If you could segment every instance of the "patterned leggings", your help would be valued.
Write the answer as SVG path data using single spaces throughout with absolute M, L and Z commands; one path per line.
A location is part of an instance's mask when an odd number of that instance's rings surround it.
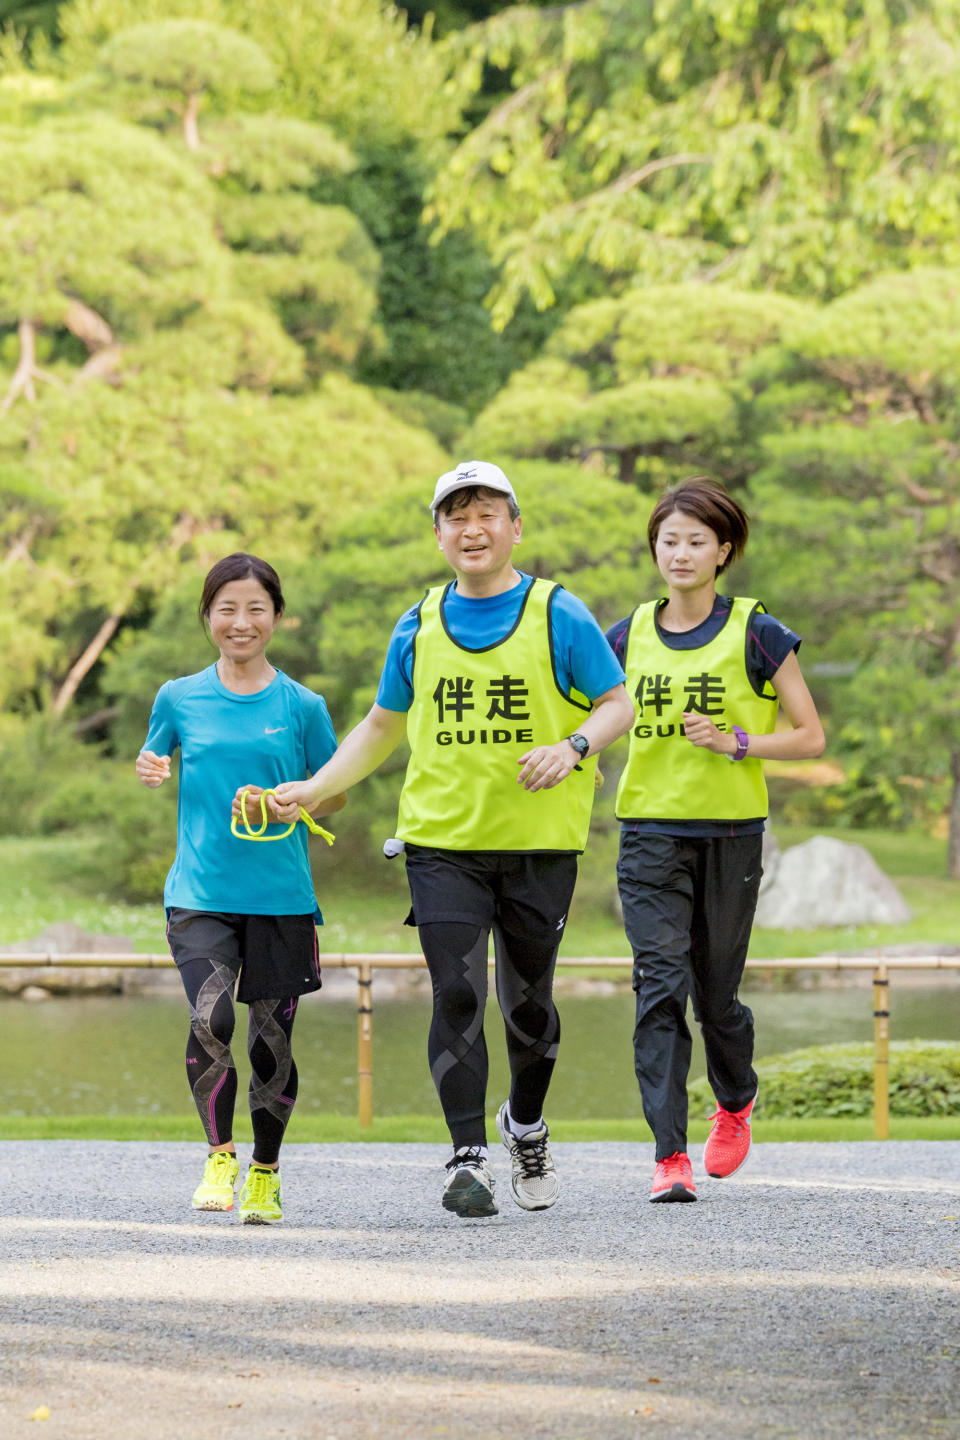
M 488 929 L 481 926 L 450 922 L 419 925 L 419 935 L 433 986 L 433 1015 L 428 1040 L 428 1055 L 432 1076 L 455 1147 L 487 1143 L 484 1117 L 488 1072 L 488 1057 L 483 1025 L 487 986 Z M 507 933 L 500 925 L 494 925 L 497 995 L 503 1018 L 511 1076 L 510 1113 L 519 1123 L 532 1124 L 539 1120 L 556 1059 L 560 1035 L 560 1021 L 551 994 L 558 943 L 556 934 L 535 938 Z
M 214 959 L 195 959 L 178 967 L 189 1000 L 191 1021 L 186 1054 L 187 1077 L 209 1145 L 225 1145 L 231 1140 L 238 1079 L 230 1048 L 235 1025 L 234 990 L 237 976 L 229 967 Z M 254 1140 L 253 1162 L 271 1165 L 277 1161 L 284 1132 L 297 1097 L 298 1074 L 291 1050 L 291 1036 L 298 998 L 253 1000 L 250 1004 L 247 1047 L 251 1066 L 249 1100 Z

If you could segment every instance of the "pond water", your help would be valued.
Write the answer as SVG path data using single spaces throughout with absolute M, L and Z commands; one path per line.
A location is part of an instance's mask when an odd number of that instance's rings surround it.
M 91 996 L 50 999 L 42 1004 L 0 999 L 0 1114 L 187 1114 L 192 1107 L 182 1064 L 187 1026 L 185 1003 L 180 998 Z M 629 991 L 612 995 L 559 994 L 558 1001 L 563 1027 L 559 1061 L 550 1093 L 549 1112 L 553 1118 L 632 1118 L 640 1113 L 632 1062 L 633 995 Z M 871 1039 L 873 1031 L 872 990 L 866 987 L 804 991 L 751 991 L 743 996 L 757 1017 L 757 1058 L 814 1044 Z M 293 1037 L 300 1078 L 300 1111 L 356 1114 L 356 1009 L 351 1002 L 319 994 L 303 1001 Z M 374 1113 L 435 1113 L 436 1100 L 426 1063 L 427 999 L 391 999 L 374 1002 Z M 898 986 L 893 973 L 891 1039 L 960 1039 L 960 982 L 950 977 L 933 987 Z M 491 1056 L 490 1107 L 508 1092 L 502 1023 L 494 1001 L 487 1011 L 486 1033 Z M 696 1033 L 692 1076 L 704 1073 L 702 1049 Z M 242 1046 L 234 1046 L 243 1086 L 248 1072 Z

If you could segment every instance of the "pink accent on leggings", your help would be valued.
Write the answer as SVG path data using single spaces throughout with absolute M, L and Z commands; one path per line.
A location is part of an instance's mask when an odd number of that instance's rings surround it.
M 216 1126 L 215 1115 L 215 1101 L 227 1077 L 226 1069 L 220 1080 L 216 1085 L 211 1093 L 208 1104 L 208 1115 L 213 1144 L 217 1145 L 221 1144 Z

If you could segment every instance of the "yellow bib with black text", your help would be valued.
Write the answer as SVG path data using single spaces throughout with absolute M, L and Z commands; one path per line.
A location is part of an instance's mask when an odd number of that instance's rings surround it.
M 398 837 L 415 844 L 451 850 L 514 851 L 582 851 L 586 843 L 593 800 L 596 757 L 588 758 L 556 787 L 529 792 L 517 783 L 520 756 L 538 744 L 554 744 L 577 729 L 592 706 L 584 695 L 562 693 L 553 666 L 550 615 L 553 595 L 560 587 L 537 578 L 530 584 L 514 629 L 498 644 L 473 651 L 454 640 L 446 629 L 442 605 L 449 586 L 430 589 L 421 604 L 414 645 L 413 698 L 406 726 L 411 752 L 399 806 Z
M 618 789 L 616 807 L 617 819 L 710 820 L 765 819 L 769 807 L 762 761 L 748 755 L 738 763 L 687 741 L 683 731 L 683 712 L 707 714 L 722 732 L 737 724 L 749 734 L 769 734 L 775 729 L 778 704 L 774 691 L 759 696 L 750 681 L 746 666 L 747 631 L 754 611 L 763 608 L 757 600 L 736 597 L 723 627 L 710 642 L 693 650 L 675 650 L 666 645 L 657 631 L 655 617 L 660 600 L 640 605 L 631 617 L 626 653 L 627 688 L 637 707 L 627 760 Z

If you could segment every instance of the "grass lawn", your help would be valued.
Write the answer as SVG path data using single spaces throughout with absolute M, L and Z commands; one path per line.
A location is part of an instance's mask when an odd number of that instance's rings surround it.
M 165 951 L 162 904 L 128 905 L 111 899 L 86 862 L 81 834 L 30 839 L 0 838 L 0 871 L 4 876 L 4 894 L 0 904 L 0 944 L 8 946 L 37 935 L 55 921 L 69 921 L 88 931 L 126 936 L 138 952 Z M 960 931 L 960 882 L 945 877 L 946 842 L 915 833 L 837 830 L 836 837 L 864 845 L 901 890 L 914 915 L 905 925 L 849 927 L 837 930 L 783 932 L 754 930 L 750 958 L 765 959 L 867 949 L 896 944 L 954 943 Z M 320 898 L 327 917 L 321 947 L 330 951 L 419 951 L 416 932 L 402 923 L 409 906 L 403 867 L 397 862 L 375 861 L 367 884 L 341 878 Z M 629 955 L 613 906 L 616 835 L 600 832 L 587 851 L 562 950 L 564 956 Z M 784 849 L 822 832 L 777 826 L 777 838 Z
M 0 1141 L 68 1139 L 134 1141 L 182 1141 L 202 1143 L 197 1116 L 83 1116 L 0 1117 Z M 410 1142 L 449 1144 L 448 1133 L 439 1114 L 377 1117 L 370 1128 L 361 1128 L 354 1117 L 339 1115 L 294 1116 L 285 1143 Z M 753 1132 L 758 1143 L 862 1141 L 875 1139 L 872 1118 L 763 1120 L 759 1115 Z M 558 1142 L 614 1141 L 652 1143 L 652 1135 L 642 1120 L 559 1120 L 551 1126 L 551 1138 Z M 960 1115 L 955 1117 L 891 1118 L 890 1128 L 892 1140 L 960 1140 Z M 709 1128 L 707 1121 L 693 1121 L 689 1127 L 689 1139 L 694 1145 L 705 1142 Z M 238 1117 L 235 1133 L 239 1143 L 252 1142 L 248 1119 Z M 496 1140 L 491 1116 L 489 1130 Z

